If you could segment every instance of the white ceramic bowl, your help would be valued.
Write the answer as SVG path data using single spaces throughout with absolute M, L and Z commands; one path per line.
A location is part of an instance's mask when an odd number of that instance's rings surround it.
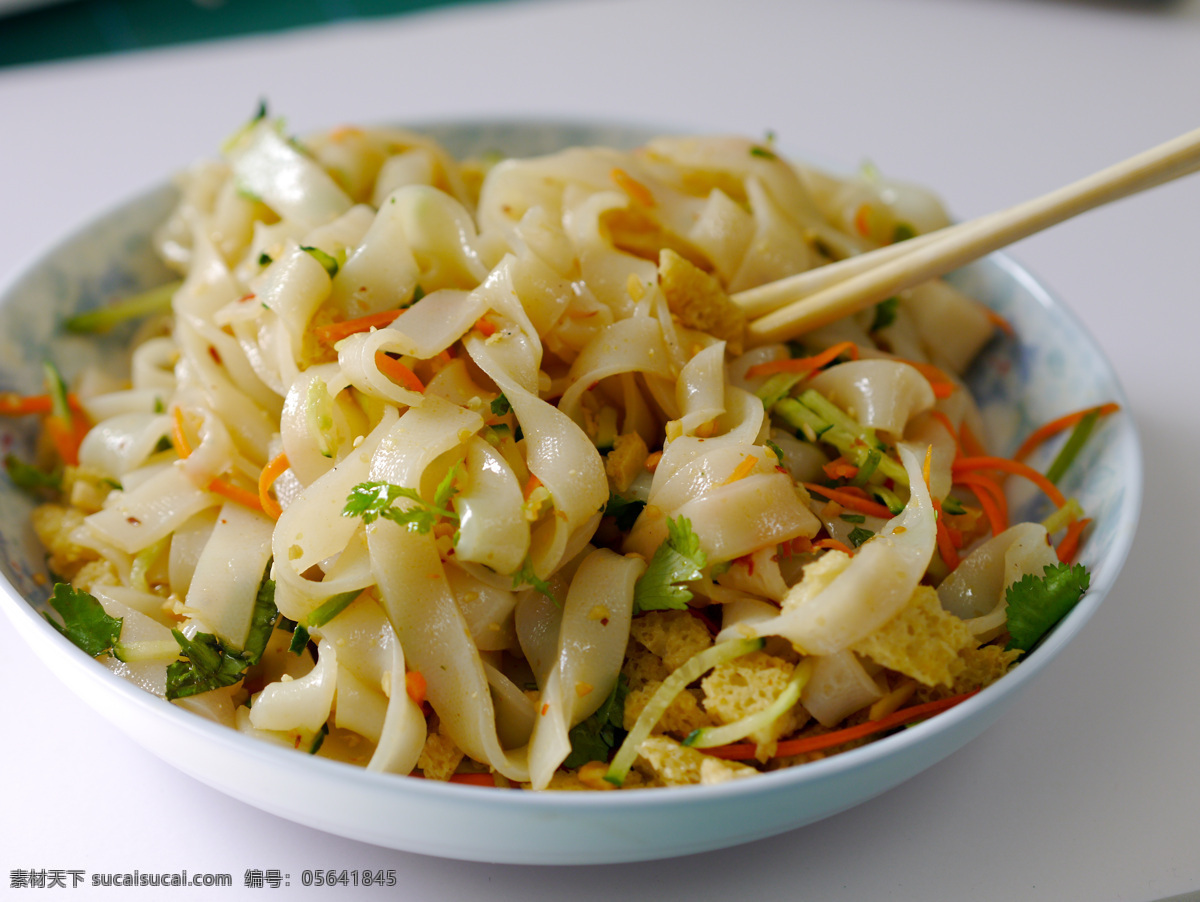
M 719 786 L 602 793 L 525 793 L 387 776 L 268 745 L 215 725 L 141 691 L 68 643 L 38 613 L 47 595 L 42 552 L 29 526 L 30 500 L 0 479 L 0 605 L 49 670 L 131 737 L 187 774 L 254 806 L 325 831 L 397 849 L 463 859 L 517 863 L 596 863 L 668 857 L 744 843 L 822 819 L 878 795 L 945 758 L 987 728 L 1089 619 L 1113 584 L 1131 543 L 1141 502 L 1142 460 L 1131 416 L 1108 417 L 1062 486 L 1081 501 L 1096 523 L 1080 558 L 1091 570 L 1091 589 L 1076 608 L 1011 674 L 948 712 L 863 747 L 797 768 Z M 106 352 L 96 340 L 64 335 L 58 327 L 67 315 L 161 281 L 166 275 L 149 248 L 148 236 L 172 205 L 173 191 L 164 187 L 138 197 L 67 239 L 0 295 L 0 390 L 40 391 L 42 360 L 49 355 L 70 373 Z M 994 438 L 1009 449 L 1034 425 L 1072 409 L 1125 398 L 1110 366 L 1079 322 L 1023 269 L 997 255 L 956 275 L 957 282 L 1012 322 L 1019 339 L 994 341 L 974 368 L 970 377 Z M 458 155 L 495 150 L 517 155 L 546 152 L 573 144 L 631 146 L 650 136 L 644 129 L 608 125 L 516 122 L 465 122 L 425 127 Z M 12 420 L 0 423 L 2 446 L 28 450 L 32 426 Z M 1041 518 L 1034 496 L 1015 497 L 1016 513 Z

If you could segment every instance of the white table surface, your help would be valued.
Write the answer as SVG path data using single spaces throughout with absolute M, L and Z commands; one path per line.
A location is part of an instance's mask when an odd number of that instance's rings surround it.
M 1123 378 L 1146 449 L 1146 496 L 1140 533 L 1116 589 L 1079 637 L 992 729 L 949 759 L 892 792 L 824 822 L 748 846 L 673 861 L 605 867 L 543 868 L 461 863 L 397 852 L 333 837 L 258 811 L 196 783 L 138 747 L 72 694 L 0 623 L 0 890 L 15 869 L 229 872 L 234 889 L 156 891 L 154 898 L 236 898 L 331 893 L 297 886 L 303 868 L 397 869 L 396 899 L 791 899 L 1150 900 L 1200 890 L 1200 610 L 1195 513 L 1200 506 L 1197 338 L 1200 334 L 1200 178 L 1193 177 L 1025 240 L 1012 251 L 1085 319 Z M 868 157 L 886 172 L 937 186 L 955 216 L 968 217 L 1032 196 L 1200 125 L 1200 4 L 872 0 L 719 3 L 548 1 L 472 7 L 117 57 L 0 70 L 0 280 L 8 281 L 66 231 L 214 148 L 265 96 L 297 132 L 346 122 L 505 114 L 540 114 L 654 122 L 677 128 L 777 134 L 783 145 L 851 166 Z M 243 873 L 254 867 L 293 874 L 291 889 L 244 889 Z

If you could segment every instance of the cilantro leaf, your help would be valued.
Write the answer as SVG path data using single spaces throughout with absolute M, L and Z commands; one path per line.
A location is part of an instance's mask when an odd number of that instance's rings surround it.
M 632 529 L 635 522 L 645 506 L 645 502 L 639 500 L 626 498 L 611 492 L 603 514 L 615 517 L 617 527 L 623 532 L 627 532 Z
M 229 648 L 216 636 L 210 633 L 198 632 L 193 639 L 188 639 L 180 630 L 171 630 L 187 661 L 176 661 L 167 666 L 166 699 L 171 700 L 191 696 L 233 685 L 239 681 L 249 664 L 248 658 Z
M 514 590 L 524 585 L 530 586 L 549 599 L 557 605 L 559 604 L 547 581 L 537 576 L 529 557 L 527 556 L 520 569 L 514 572 L 512 586 Z
M 459 491 L 455 484 L 462 471 L 462 461 L 451 467 L 435 489 L 433 505 L 435 509 L 448 510 L 449 502 Z M 451 514 L 457 520 L 457 515 Z
M 229 646 L 219 637 L 209 633 L 198 632 L 191 640 L 179 630 L 171 630 L 186 660 L 173 662 L 167 666 L 166 696 L 168 700 L 185 697 L 233 685 L 241 679 L 246 669 L 259 661 L 280 616 L 274 601 L 275 582 L 269 578 L 271 564 L 269 560 L 257 593 L 251 617 L 251 623 L 244 647 L 240 651 Z
M 78 647 L 93 657 L 110 653 L 119 639 L 123 623 L 123 619 L 110 617 L 95 597 L 66 583 L 58 582 L 55 586 L 49 603 L 62 618 L 62 625 L 46 613 L 42 614 L 52 626 Z
M 434 504 L 425 501 L 415 489 L 378 481 L 360 483 L 352 488 L 343 510 L 343 516 L 360 516 L 367 525 L 382 517 L 421 533 L 429 533 L 440 516 L 458 521 L 458 514 L 445 506 L 457 491 L 453 484 L 460 468 L 456 464 L 437 487 Z M 413 506 L 402 509 L 392 506 L 401 498 L 414 502 Z
M 1074 607 L 1089 586 L 1090 574 L 1082 564 L 1071 566 L 1064 562 L 1054 566 L 1045 566 L 1043 577 L 1028 574 L 1010 586 L 1006 593 L 1008 627 L 1011 638 L 1006 648 L 1027 651 L 1047 632 Z
M 502 393 L 490 402 L 490 407 L 491 413 L 496 416 L 502 416 L 507 414 L 511 409 L 511 405 L 506 396 Z
M 668 537 L 655 552 L 645 571 L 635 584 L 633 601 L 635 613 L 651 610 L 684 609 L 693 594 L 682 583 L 701 578 L 703 568 L 707 563 L 706 556 L 699 546 L 699 539 L 692 530 L 689 519 L 682 516 L 674 520 L 667 519 Z
M 561 765 L 567 768 L 577 768 L 591 761 L 608 761 L 612 749 L 618 747 L 625 734 L 623 722 L 625 700 L 628 694 L 628 682 L 625 674 L 619 674 L 612 691 L 600 707 L 590 716 L 568 731 L 572 749 Z

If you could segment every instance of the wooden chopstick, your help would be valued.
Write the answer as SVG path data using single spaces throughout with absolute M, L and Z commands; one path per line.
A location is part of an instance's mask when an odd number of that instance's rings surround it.
M 1165 183 L 1200 170 L 1200 130 L 1199 128 L 1059 189 L 1001 211 L 734 295 L 733 299 L 747 311 L 746 344 L 750 346 L 786 340 L 859 311 L 908 288 L 951 271 L 1000 248 L 1101 205 Z

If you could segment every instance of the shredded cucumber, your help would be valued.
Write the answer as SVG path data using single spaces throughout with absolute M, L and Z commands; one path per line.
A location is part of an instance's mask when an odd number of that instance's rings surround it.
M 807 657 L 796 666 L 789 681 L 776 699 L 768 706 L 731 723 L 716 727 L 705 727 L 692 731 L 684 741 L 684 745 L 696 748 L 710 748 L 740 741 L 753 733 L 770 725 L 797 703 L 805 686 L 810 678 L 814 667 L 812 657 Z
M 745 639 L 734 639 L 719 643 L 694 655 L 665 679 L 651 698 L 627 735 L 604 776 L 605 780 L 617 786 L 622 785 L 643 741 L 649 736 L 652 729 L 679 693 L 711 668 L 761 649 L 765 643 L 765 639 L 757 637 Z

